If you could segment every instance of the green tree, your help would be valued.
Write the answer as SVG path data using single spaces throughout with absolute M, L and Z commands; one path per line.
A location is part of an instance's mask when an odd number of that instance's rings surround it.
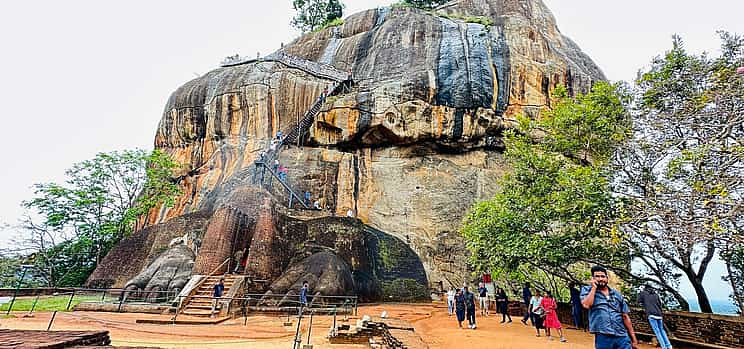
M 507 131 L 505 155 L 513 170 L 500 181 L 498 191 L 494 199 L 476 204 L 467 215 L 461 230 L 472 253 L 474 263 L 483 269 L 490 269 L 495 276 L 513 278 L 519 274 L 526 280 L 535 281 L 540 274 L 529 275 L 531 271 L 539 271 L 565 279 L 579 281 L 582 277 L 581 269 L 575 266 L 581 263 L 600 263 L 621 269 L 627 267 L 629 259 L 613 222 L 620 214 L 618 210 L 619 204 L 610 191 L 606 165 L 616 147 L 627 136 L 628 116 L 626 105 L 629 99 L 622 86 L 598 82 L 588 94 L 571 99 L 563 88 L 556 90 L 557 101 L 553 110 L 547 112 L 539 122 L 521 117 L 518 131 Z
M 450 1 L 451 0 L 403 0 L 402 2 L 411 6 L 424 9 L 433 9 L 437 7 Z
M 124 237 L 133 232 L 138 218 L 160 204 L 172 205 L 179 192 L 172 173 L 178 166 L 164 153 L 158 150 L 148 153 L 142 150 L 126 150 L 98 154 L 92 159 L 75 164 L 65 173 L 67 178 L 63 184 L 47 183 L 35 185 L 35 197 L 23 204 L 31 213 L 25 216 L 18 228 L 21 232 L 20 240 L 17 244 L 35 265 L 50 286 L 76 286 L 82 284 L 109 250 Z
M 327 24 L 342 17 L 344 6 L 340 0 L 293 0 L 293 7 L 297 12 L 292 21 L 292 25 L 303 32 L 310 32 L 321 28 Z
M 616 161 L 615 191 L 624 196 L 629 204 L 621 226 L 644 273 L 656 284 L 674 296 L 684 309 L 688 303 L 678 291 L 679 278 L 684 277 L 691 283 L 703 312 L 713 312 L 703 282 L 710 262 L 726 247 L 743 243 L 742 221 L 744 205 L 744 83 L 734 70 L 744 63 L 744 40 L 739 36 L 722 33 L 722 56 L 715 58 L 687 53 L 679 36 L 674 38 L 671 51 L 653 60 L 650 69 L 640 74 L 637 84 L 638 107 L 634 114 L 633 139 L 618 151 Z M 736 254 L 720 254 L 725 258 Z

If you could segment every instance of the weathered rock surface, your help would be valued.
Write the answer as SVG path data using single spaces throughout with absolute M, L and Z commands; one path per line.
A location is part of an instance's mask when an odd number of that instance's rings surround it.
M 550 105 L 552 88 L 565 84 L 571 94 L 587 91 L 594 81 L 605 79 L 601 71 L 573 42 L 560 33 L 550 12 L 540 0 L 462 0 L 451 2 L 438 11 L 449 18 L 410 8 L 378 9 L 353 14 L 340 26 L 305 35 L 282 49 L 287 54 L 353 71 L 353 89 L 329 98 L 311 128 L 307 146 L 282 151 L 279 161 L 288 168 L 288 183 L 299 191 L 309 191 L 329 209 L 311 214 L 286 209 L 276 203 L 287 195 L 275 187 L 271 197 L 250 184 L 251 164 L 273 135 L 297 121 L 325 88 L 335 85 L 333 80 L 275 61 L 256 61 L 215 70 L 180 87 L 169 99 L 154 144 L 185 165 L 180 182 L 184 193 L 173 207 L 152 211 L 146 222 L 153 229 L 196 212 L 206 212 L 210 219 L 204 227 L 204 243 L 196 258 L 194 273 L 207 273 L 243 247 L 249 256 L 245 274 L 277 281 L 288 267 L 299 245 L 311 237 L 319 242 L 333 229 L 312 233 L 313 219 L 331 214 L 344 215 L 350 209 L 364 225 L 355 231 L 373 231 L 401 242 L 416 255 L 425 272 L 424 278 L 402 276 L 409 264 L 388 270 L 363 265 L 385 255 L 379 247 L 376 253 L 340 250 L 338 243 L 349 239 L 327 238 L 324 246 L 332 247 L 353 273 L 370 273 L 370 294 L 396 280 L 407 279 L 433 287 L 458 285 L 468 278 L 466 251 L 457 231 L 463 215 L 474 202 L 493 196 L 496 181 L 505 172 L 501 135 L 519 113 L 534 117 Z M 454 19 L 481 16 L 477 24 Z
M 162 253 L 140 273 L 125 284 L 124 288 L 133 291 L 141 291 L 153 298 L 165 298 L 165 291 L 171 291 L 176 292 L 181 290 L 189 280 L 194 263 L 195 255 L 191 248 L 181 242 L 177 242 Z

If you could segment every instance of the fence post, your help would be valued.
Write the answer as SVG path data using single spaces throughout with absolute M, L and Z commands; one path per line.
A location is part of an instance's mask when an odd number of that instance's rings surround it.
M 69 309 L 73 300 L 73 299 L 75 295 L 75 291 L 77 290 L 73 289 L 72 293 L 67 305 L 66 310 L 67 311 L 69 311 Z
M 6 313 L 6 315 L 9 315 L 11 311 L 17 296 L 17 294 L 24 278 L 25 278 L 25 275 L 28 268 L 26 267 L 22 267 L 23 272 L 21 278 L 20 278 L 16 287 L 14 291 L 13 297 Z
M 177 317 L 180 311 L 182 303 L 182 297 L 180 294 L 178 297 L 178 301 L 173 319 L 173 324 L 175 324 L 177 319 Z
M 119 306 L 118 304 L 117 312 L 121 312 L 122 304 L 126 296 L 126 292 L 125 290 L 121 290 L 120 297 Z
M 312 328 L 313 319 L 314 311 L 311 311 L 309 326 L 308 330 L 307 343 L 308 347 L 310 344 L 310 340 Z
M 30 315 L 32 314 L 39 299 L 40 295 L 41 294 L 38 294 L 34 301 L 33 305 L 32 303 L 32 308 L 30 310 L 28 314 Z
M 334 336 L 336 335 L 337 321 L 336 323 L 337 313 L 337 307 L 334 303 L 333 310 L 333 320 L 332 331 L 332 335 Z
M 300 347 L 301 341 L 300 334 L 300 330 L 302 315 L 302 304 L 299 308 L 298 324 L 297 325 L 296 332 L 293 344 L 293 349 L 299 349 Z
M 56 316 L 57 312 L 56 309 L 53 313 L 49 323 L 46 331 L 50 331 L 51 328 L 54 320 Z

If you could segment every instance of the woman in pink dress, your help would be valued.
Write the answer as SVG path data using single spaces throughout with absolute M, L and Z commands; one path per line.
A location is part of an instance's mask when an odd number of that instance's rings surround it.
M 546 292 L 541 302 L 541 306 L 545 311 L 546 314 L 544 322 L 544 327 L 546 328 L 547 336 L 548 340 L 552 340 L 551 333 L 551 329 L 556 329 L 560 337 L 560 342 L 566 342 L 565 338 L 562 331 L 562 327 L 557 315 L 556 308 L 557 310 L 557 304 L 550 291 L 546 291 Z

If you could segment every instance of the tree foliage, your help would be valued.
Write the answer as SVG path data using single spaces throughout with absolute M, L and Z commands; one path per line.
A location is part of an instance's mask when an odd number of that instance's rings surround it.
M 579 280 L 582 274 L 572 266 L 582 262 L 593 262 L 626 267 L 629 260 L 614 225 L 619 205 L 610 193 L 606 164 L 614 149 L 627 135 L 628 115 L 626 107 L 628 96 L 620 85 L 597 83 L 590 93 L 573 99 L 568 97 L 564 89 L 556 90 L 557 104 L 539 122 L 521 117 L 518 131 L 507 131 L 505 156 L 514 169 L 499 182 L 499 189 L 494 199 L 476 204 L 466 216 L 462 230 L 473 256 L 473 262 L 485 269 L 490 269 L 497 278 L 527 273 L 531 270 L 540 270 L 570 280 Z
M 92 159 L 75 164 L 65 172 L 66 178 L 65 183 L 45 183 L 35 185 L 35 197 L 23 203 L 29 212 L 18 225 L 20 235 L 17 244 L 21 250 L 15 252 L 25 255 L 36 267 L 36 272 L 51 286 L 80 286 L 109 250 L 124 237 L 133 232 L 138 218 L 160 204 L 171 205 L 179 191 L 173 180 L 173 172 L 177 165 L 164 153 L 157 150 L 151 153 L 140 150 L 128 150 L 98 154 Z
M 340 0 L 293 0 L 293 7 L 297 12 L 292 21 L 292 25 L 303 32 L 311 32 L 322 28 L 327 24 L 336 21 L 342 17 L 344 6 Z
M 403 0 L 402 3 L 415 7 L 425 9 L 433 9 L 450 1 L 451 0 Z
M 722 249 L 742 242 L 742 212 L 744 197 L 744 83 L 734 70 L 744 62 L 742 37 L 722 33 L 722 55 L 717 58 L 687 53 L 679 36 L 674 38 L 671 51 L 653 60 L 650 70 L 641 73 L 637 82 L 638 107 L 634 114 L 633 139 L 616 153 L 615 164 L 618 171 L 615 180 L 615 191 L 629 200 L 628 211 L 621 226 L 645 274 L 665 291 L 673 294 L 683 308 L 687 308 L 687 302 L 678 290 L 679 279 L 684 276 L 692 284 L 703 312 L 713 312 L 703 282 L 709 264 Z

